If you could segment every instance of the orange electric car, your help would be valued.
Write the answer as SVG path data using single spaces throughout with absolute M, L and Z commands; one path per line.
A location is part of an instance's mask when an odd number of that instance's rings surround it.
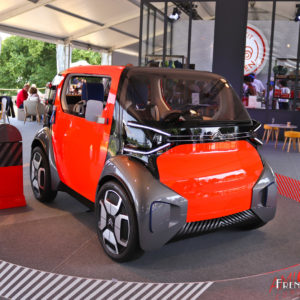
M 95 207 L 99 240 L 107 254 L 113 259 L 119 261 L 127 260 L 136 254 L 138 249 L 151 250 L 162 246 L 172 240 L 209 231 L 228 226 L 238 226 L 242 228 L 255 228 L 265 224 L 274 217 L 276 206 L 276 188 L 274 174 L 257 150 L 258 140 L 255 133 L 259 123 L 252 121 L 227 79 L 212 73 L 180 69 L 106 66 L 72 67 L 56 77 L 50 90 L 54 100 L 49 99 L 48 113 L 44 128 L 37 133 L 32 144 L 30 171 L 32 188 L 36 198 L 44 202 L 54 200 L 57 191 L 65 191 Z

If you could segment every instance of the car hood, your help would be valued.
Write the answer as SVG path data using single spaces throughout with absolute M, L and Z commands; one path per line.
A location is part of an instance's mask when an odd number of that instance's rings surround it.
M 250 209 L 252 196 L 252 189 L 262 172 L 263 166 L 260 156 L 255 147 L 245 140 L 231 141 L 206 143 L 188 144 L 183 144 L 172 148 L 158 157 L 157 162 L 160 180 L 164 184 L 188 200 L 187 222 L 191 222 L 222 217 Z

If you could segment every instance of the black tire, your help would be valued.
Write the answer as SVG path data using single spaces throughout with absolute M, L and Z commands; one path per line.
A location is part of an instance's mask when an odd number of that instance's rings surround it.
M 114 181 L 109 181 L 104 184 L 97 193 L 96 198 L 95 209 L 97 225 L 97 232 L 99 240 L 104 250 L 109 257 L 118 262 L 123 262 L 131 260 L 140 254 L 138 239 L 138 231 L 135 213 L 133 206 L 127 194 L 120 184 Z M 119 228 L 115 224 L 120 224 Z
M 31 185 L 35 198 L 41 202 L 52 202 L 55 198 L 58 192 L 51 190 L 51 181 L 49 163 L 48 159 L 44 151 L 39 147 L 35 147 L 31 153 L 30 168 L 30 177 Z

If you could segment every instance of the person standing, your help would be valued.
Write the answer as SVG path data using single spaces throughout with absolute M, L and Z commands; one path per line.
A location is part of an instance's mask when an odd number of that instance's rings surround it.
M 279 109 L 286 110 L 290 109 L 289 108 L 289 104 L 290 90 L 288 86 L 287 85 L 287 81 L 285 80 L 280 80 L 279 84 L 281 92 L 281 97 L 283 98 L 279 98 L 278 101 L 279 105 Z
M 267 92 L 265 92 L 265 99 L 269 99 L 269 102 L 272 103 L 274 94 L 274 87 L 275 83 L 274 81 L 270 81 L 269 84 L 269 97 L 267 97 Z
M 253 96 L 257 95 L 256 88 L 253 84 L 253 80 L 254 80 L 252 76 L 248 75 L 249 76 L 244 76 L 243 93 L 245 98 L 246 97 Z
M 28 92 L 30 85 L 27 83 L 26 83 L 23 88 L 17 95 L 17 97 L 16 104 L 18 108 L 24 108 L 23 103 L 28 97 Z
M 252 73 L 248 76 L 251 76 L 253 79 L 253 81 L 252 85 L 254 85 L 257 93 L 259 94 L 257 95 L 263 96 L 265 93 L 265 88 L 261 80 L 257 79 L 255 73 Z

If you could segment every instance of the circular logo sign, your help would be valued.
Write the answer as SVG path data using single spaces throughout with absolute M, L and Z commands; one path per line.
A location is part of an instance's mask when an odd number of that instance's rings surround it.
M 263 68 L 266 61 L 266 57 L 267 41 L 263 34 L 256 27 L 252 25 L 247 25 L 246 42 L 245 57 L 244 74 L 249 75 L 250 73 L 254 73 L 258 74 Z

